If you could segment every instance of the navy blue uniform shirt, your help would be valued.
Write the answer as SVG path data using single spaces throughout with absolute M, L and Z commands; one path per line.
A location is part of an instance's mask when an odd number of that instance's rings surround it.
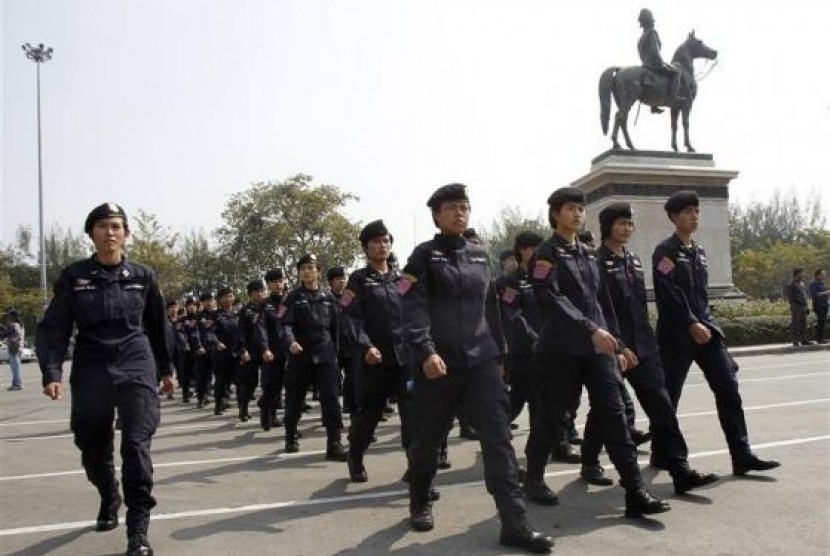
M 723 331 L 714 323 L 708 300 L 708 262 L 703 248 L 693 241 L 689 247 L 684 247 L 677 235 L 673 235 L 657 245 L 652 257 L 652 268 L 655 298 L 658 309 L 658 335 L 662 341 L 675 342 L 680 338 L 684 341 L 690 341 L 689 328 L 693 323 L 702 323 L 723 338 Z
M 404 271 L 404 276 L 398 281 L 399 291 L 403 294 L 404 326 L 406 340 L 415 368 L 419 370 L 424 360 L 432 354 L 438 353 L 447 366 L 475 367 L 486 361 L 499 357 L 504 351 L 504 342 L 494 284 L 490 278 L 488 253 L 477 245 L 469 243 L 462 237 L 436 234 L 433 239 L 417 246 L 410 256 Z
M 290 292 L 283 301 L 278 314 L 281 320 L 284 348 L 287 354 L 291 345 L 295 341 L 301 345 L 303 349 L 301 356 L 311 358 L 314 363 L 324 360 L 336 362 L 338 331 L 338 312 L 335 299 L 331 292 L 320 288 L 312 291 L 301 285 Z
M 62 380 L 62 365 L 73 329 L 77 326 L 71 382 L 102 380 L 101 369 L 117 384 L 133 380 L 143 381 L 154 386 L 157 382 L 156 369 L 163 375 L 172 375 L 171 358 L 165 335 L 167 319 L 164 301 L 154 271 L 148 267 L 125 260 L 117 266 L 102 266 L 93 257 L 72 264 L 63 269 L 54 287 L 54 295 L 36 332 L 36 348 L 44 385 Z
M 512 354 L 530 354 L 538 341 L 542 320 L 542 313 L 526 271 L 520 267 L 513 272 L 500 278 L 496 283 L 499 299 L 501 306 L 502 321 L 505 325 L 505 332 L 508 342 L 508 352 Z

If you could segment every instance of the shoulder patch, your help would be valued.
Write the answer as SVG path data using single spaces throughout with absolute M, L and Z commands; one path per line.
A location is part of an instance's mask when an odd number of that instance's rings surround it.
M 277 316 L 278 318 L 282 318 L 287 311 L 287 309 L 286 305 L 282 304 L 281 303 L 277 311 Z
M 537 260 L 535 262 L 532 275 L 534 279 L 541 280 L 545 280 L 549 275 L 553 267 L 553 263 L 549 261 L 545 260 Z
M 518 291 L 510 287 L 506 287 L 502 293 L 501 297 L 502 301 L 510 305 L 514 303 L 518 296 Z
M 416 276 L 406 273 L 405 273 L 397 280 L 396 285 L 399 294 L 404 295 L 408 293 L 417 282 L 418 280 Z
M 347 287 L 343 292 L 340 300 L 340 304 L 343 309 L 347 309 L 349 307 L 356 296 L 355 292 Z
M 658 264 L 656 268 L 661 274 L 667 275 L 671 273 L 676 266 L 674 262 L 668 257 L 664 256 Z

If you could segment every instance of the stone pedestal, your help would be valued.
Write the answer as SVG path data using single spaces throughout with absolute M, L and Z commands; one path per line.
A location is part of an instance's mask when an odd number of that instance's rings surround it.
M 609 150 L 593 159 L 591 170 L 572 184 L 585 192 L 587 201 L 586 212 L 586 229 L 591 229 L 599 239 L 598 213 L 605 207 L 614 202 L 628 202 L 631 206 L 637 231 L 628 247 L 640 256 L 645 268 L 646 283 L 650 293 L 652 289 L 651 256 L 655 245 L 673 233 L 673 227 L 662 206 L 671 194 L 681 190 L 695 190 L 700 197 L 701 225 L 695 238 L 706 250 L 709 267 L 710 299 L 739 298 L 744 296 L 732 283 L 730 245 L 728 225 L 728 186 L 730 181 L 738 176 L 738 172 L 716 168 L 712 154 L 682 153 L 650 151 Z

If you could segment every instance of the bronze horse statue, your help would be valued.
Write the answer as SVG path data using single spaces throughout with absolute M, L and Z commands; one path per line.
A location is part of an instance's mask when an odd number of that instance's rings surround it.
M 617 138 L 618 132 L 621 128 L 628 149 L 634 149 L 627 130 L 627 121 L 629 111 L 636 101 L 654 107 L 666 106 L 671 109 L 672 149 L 677 152 L 676 134 L 678 114 L 682 111 L 685 142 L 685 146 L 688 152 L 695 152 L 689 141 L 689 116 L 697 91 L 697 83 L 694 73 L 693 60 L 699 58 L 716 60 L 717 52 L 704 44 L 692 30 L 684 43 L 676 49 L 671 63 L 680 70 L 680 75 L 679 100 L 669 94 L 670 78 L 664 74 L 654 72 L 641 66 L 611 67 L 604 71 L 599 80 L 599 91 L 601 111 L 601 121 L 603 133 L 607 135 L 610 113 L 610 102 L 612 93 L 618 108 L 611 137 L 614 149 L 621 149 Z

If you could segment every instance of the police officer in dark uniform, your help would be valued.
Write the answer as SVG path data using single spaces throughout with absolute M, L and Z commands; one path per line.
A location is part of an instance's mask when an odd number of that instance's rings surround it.
M 184 326 L 179 317 L 179 304 L 178 300 L 169 300 L 166 304 L 166 314 L 168 318 L 166 327 L 168 348 L 170 349 L 172 363 L 175 370 L 177 382 L 181 385 L 183 377 L 183 363 L 185 352 L 189 350 Z M 174 399 L 173 391 L 169 391 L 166 397 L 170 400 Z M 161 377 L 159 372 L 159 382 Z
M 240 421 L 245 422 L 250 419 L 249 404 L 253 398 L 259 379 L 259 373 L 265 357 L 269 356 L 267 334 L 264 323 L 263 306 L 265 295 L 265 285 L 262 279 L 249 281 L 246 288 L 250 301 L 239 311 L 239 324 L 243 339 L 243 360 L 247 352 L 247 362 L 240 365 L 237 377 L 237 398 Z
M 320 267 L 315 254 L 305 254 L 296 262 L 301 284 L 289 293 L 281 305 L 278 313 L 282 324 L 282 337 L 286 351 L 290 354 L 286 371 L 285 452 L 295 452 L 299 450 L 297 428 L 306 391 L 311 380 L 315 380 L 319 392 L 323 424 L 326 429 L 327 439 L 326 459 L 334 461 L 346 461 L 348 455 L 341 443 L 342 415 L 338 397 L 339 391 L 339 371 L 337 365 L 338 314 L 336 302 L 331 292 L 320 287 Z
M 599 215 L 602 243 L 596 252 L 600 270 L 607 289 L 620 334 L 625 346 L 621 352 L 628 362 L 624 376 L 632 385 L 640 403 L 649 418 L 653 436 L 652 454 L 664 462 L 671 473 L 676 493 L 681 495 L 691 489 L 710 484 L 718 479 L 715 474 L 704 474 L 689 468 L 687 447 L 665 387 L 665 379 L 653 331 L 649 322 L 644 274 L 642 265 L 637 255 L 625 248 L 634 231 L 631 208 L 628 203 L 614 203 L 603 209 Z M 611 485 L 611 480 L 604 476 L 598 459 L 602 444 L 596 435 L 586 435 L 582 448 L 582 463 L 581 475 L 588 483 Z
M 116 407 L 121 420 L 122 481 L 127 510 L 126 520 L 128 541 L 127 556 L 147 556 L 153 553 L 147 539 L 150 511 L 157 504 L 152 494 L 151 440 L 159 422 L 156 374 L 159 368 L 166 392 L 174 388 L 169 350 L 165 338 L 165 305 L 154 271 L 144 265 L 128 262 L 121 251 L 129 233 L 127 216 L 121 207 L 113 203 L 105 203 L 93 209 L 87 217 L 84 230 L 95 244 L 96 253 L 89 259 L 74 263 L 63 269 L 54 287 L 54 295 L 36 332 L 37 353 L 43 377 L 44 394 L 57 401 L 62 397 L 62 364 L 75 326 L 77 330 L 70 382 L 72 396 L 71 425 L 88 479 L 99 491 L 101 502 L 95 529 L 99 531 L 111 530 L 118 525 L 118 511 L 122 502 L 113 459 L 113 420 Z
M 329 288 L 337 303 L 336 307 L 339 313 L 339 323 L 338 354 L 337 358 L 339 367 L 342 374 L 342 387 L 341 392 L 343 399 L 343 412 L 352 415 L 356 413 L 357 409 L 356 380 L 356 369 L 358 362 L 353 359 L 355 348 L 355 335 L 349 318 L 342 316 L 342 308 L 341 301 L 345 291 L 347 280 L 346 269 L 340 265 L 329 269 L 326 275 Z
M 675 233 L 656 246 L 652 259 L 653 282 L 658 312 L 657 336 L 666 379 L 668 393 L 676 413 L 689 367 L 693 361 L 698 364 L 715 396 L 718 416 L 729 447 L 734 475 L 744 475 L 748 472 L 769 470 L 780 465 L 777 461 L 760 459 L 751 452 L 737 377 L 738 366 L 725 348 L 723 331 L 714 321 L 710 310 L 707 290 L 708 284 L 708 265 L 705 252 L 692 238 L 699 225 L 699 199 L 695 191 L 679 191 L 669 198 L 664 207 L 675 228 Z
M 203 308 L 198 314 L 198 335 L 193 339 L 198 342 L 196 349 L 196 359 L 195 363 L 197 407 L 202 409 L 209 400 L 209 391 L 212 379 L 215 355 L 215 347 L 217 343 L 215 332 L 217 314 L 215 297 L 212 292 L 205 292 L 200 295 L 200 302 Z
M 262 390 L 258 403 L 260 410 L 260 423 L 263 430 L 268 431 L 274 426 L 278 427 L 283 425 L 277 415 L 277 409 L 283 407 L 282 400 L 282 392 L 286 358 L 282 338 L 282 326 L 278 315 L 280 306 L 285 295 L 284 289 L 285 283 L 284 273 L 282 267 L 266 271 L 265 280 L 269 293 L 263 304 L 263 313 L 268 343 L 268 352 L 263 355 L 263 362 L 260 381 Z
M 494 497 L 502 525 L 500 543 L 535 552 L 548 552 L 553 544 L 551 537 L 533 530 L 527 520 L 518 477 L 518 466 L 511 442 L 509 402 L 498 361 L 504 345 L 498 313 L 498 304 L 490 276 L 487 252 L 479 246 L 467 242 L 462 235 L 469 221 L 470 207 L 464 184 L 451 184 L 437 189 L 427 202 L 440 233 L 415 248 L 398 283 L 403 299 L 405 337 L 414 369 L 413 403 L 417 425 L 410 452 L 410 524 L 417 531 L 431 530 L 434 526 L 429 494 L 430 485 L 436 471 L 436 454 L 449 422 L 456 411 L 467 418 L 479 433 L 488 492 Z
M 394 396 L 398 402 L 401 422 L 401 444 L 406 452 L 410 444 L 410 423 L 406 404 L 408 373 L 405 367 L 405 359 L 401 298 L 397 288 L 400 272 L 389 267 L 387 260 L 392 246 L 392 238 L 382 219 L 367 224 L 360 232 L 359 239 L 367 258 L 367 265 L 351 274 L 340 301 L 344 316 L 349 319 L 355 338 L 354 358 L 359 364 L 356 378 L 358 387 L 357 412 L 353 414 L 349 435 L 349 449 L 348 470 L 352 482 L 366 482 L 368 478 L 363 461 L 376 427 L 382 416 L 387 398 Z
M 179 322 L 182 328 L 183 334 L 186 341 L 186 346 L 182 360 L 182 367 L 178 379 L 182 392 L 182 403 L 189 403 L 192 392 L 191 388 L 195 378 L 195 364 L 196 356 L 195 352 L 200 344 L 198 337 L 197 300 L 192 296 L 188 296 L 185 300 L 185 314 L 179 317 Z
M 248 362 L 250 357 L 244 347 L 242 331 L 240 327 L 238 315 L 233 311 L 235 297 L 231 287 L 223 286 L 218 289 L 217 294 L 219 309 L 216 314 L 215 327 L 216 342 L 214 346 L 213 372 L 214 380 L 214 396 L 215 400 L 214 415 L 221 415 L 229 406 L 229 389 L 230 385 L 237 375 L 240 365 Z
M 622 381 L 617 365 L 625 365 L 625 359 L 619 353 L 622 341 L 616 336 L 613 315 L 605 315 L 601 304 L 608 292 L 603 288 L 595 256 L 576 237 L 584 222 L 584 193 L 577 188 L 566 187 L 555 190 L 548 200 L 550 223 L 554 230 L 553 235 L 538 247 L 529 267 L 532 283 L 543 312 L 543 320 L 536 352 L 540 378 L 537 383 L 539 423 L 536 428 L 542 436 L 545 432 L 558 438 L 574 394 L 584 384 L 588 391 L 591 408 L 587 420 L 586 431 L 594 430 L 602 440 L 626 490 L 626 516 L 633 517 L 670 510 L 668 505 L 645 490 L 637 459 L 636 447 L 630 436 L 620 391 Z M 555 495 L 543 496 L 551 490 L 544 484 L 544 468 L 550 451 L 545 442 L 527 443 L 527 480 L 525 488 L 534 500 L 555 504 Z

